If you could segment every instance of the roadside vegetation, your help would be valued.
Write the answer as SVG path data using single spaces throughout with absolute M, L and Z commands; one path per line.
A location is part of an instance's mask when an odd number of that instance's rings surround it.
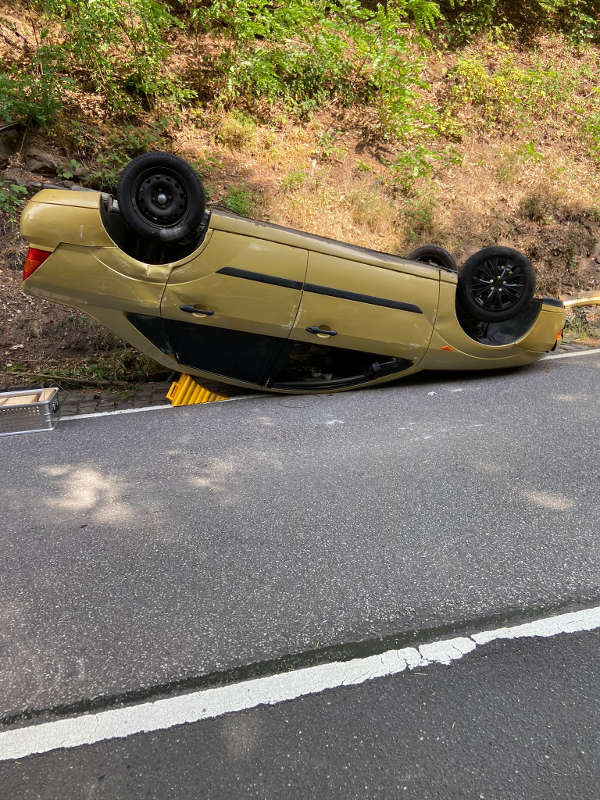
M 15 226 L 20 208 L 37 181 L 75 183 L 111 192 L 125 163 L 148 149 L 170 149 L 191 161 L 206 182 L 209 200 L 235 211 L 400 254 L 427 240 L 447 246 L 461 261 L 481 245 L 505 243 L 527 252 L 537 268 L 541 291 L 559 295 L 599 286 L 600 274 L 600 0 L 390 0 L 384 4 L 352 0 L 112 0 L 17 0 L 0 8 L 0 129 L 0 210 L 0 383 L 15 382 L 30 374 L 67 371 L 72 381 L 144 380 L 154 368 L 81 315 L 22 297 L 18 290 L 22 253 Z M 583 330 L 581 320 L 572 326 L 577 335 L 593 333 L 593 319 Z

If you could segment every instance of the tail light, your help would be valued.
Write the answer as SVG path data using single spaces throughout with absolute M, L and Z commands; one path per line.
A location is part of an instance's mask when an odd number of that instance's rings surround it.
M 23 269 L 23 280 L 26 280 L 46 259 L 51 253 L 47 251 L 34 248 L 29 248 Z

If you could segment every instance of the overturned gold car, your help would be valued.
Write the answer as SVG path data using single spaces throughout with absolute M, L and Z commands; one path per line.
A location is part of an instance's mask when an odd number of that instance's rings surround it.
M 190 165 L 169 153 L 149 153 L 132 160 L 120 178 L 116 199 L 101 192 L 43 189 L 30 200 L 22 213 L 21 230 L 30 247 L 24 270 L 24 292 L 82 310 L 147 355 L 171 369 L 261 390 L 298 393 L 342 390 L 385 382 L 422 370 L 494 369 L 529 364 L 555 347 L 564 324 L 565 311 L 560 300 L 534 298 L 535 276 L 528 258 L 510 248 L 488 247 L 468 259 L 458 275 L 453 257 L 440 247 L 425 246 L 403 258 L 243 217 L 215 208 L 207 212 L 202 184 Z

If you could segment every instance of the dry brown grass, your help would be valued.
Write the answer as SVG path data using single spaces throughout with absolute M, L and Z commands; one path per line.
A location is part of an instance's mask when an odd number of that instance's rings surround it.
M 277 127 L 257 122 L 251 136 L 234 147 L 223 145 L 220 125 L 212 118 L 180 129 L 175 146 L 189 158 L 215 157 L 218 167 L 207 177 L 215 203 L 222 199 L 232 182 L 244 182 L 261 196 L 263 214 L 274 222 L 390 252 L 405 252 L 416 244 L 433 240 L 448 246 L 461 261 L 480 247 L 498 242 L 525 250 L 534 260 L 543 290 L 558 292 L 572 287 L 593 288 L 600 279 L 594 257 L 596 243 L 600 238 L 600 197 L 596 166 L 590 157 L 572 157 L 568 144 L 559 138 L 535 149 L 532 157 L 529 138 L 470 135 L 462 141 L 463 163 L 436 167 L 432 179 L 418 182 L 409 196 L 394 186 L 390 171 L 364 143 L 357 132 L 344 126 L 344 120 L 325 111 L 308 126 L 288 119 Z M 326 130 L 342 131 L 336 137 L 337 153 L 323 158 L 318 146 Z
M 418 179 L 409 193 L 399 190 L 387 165 L 394 158 L 396 146 L 380 137 L 368 111 L 325 108 L 308 123 L 268 111 L 263 121 L 257 120 L 252 136 L 224 144 L 222 126 L 230 119 L 208 114 L 197 116 L 194 128 L 186 126 L 177 134 L 177 145 L 185 156 L 215 155 L 221 166 L 208 177 L 215 201 L 219 201 L 232 181 L 241 180 L 261 194 L 263 213 L 275 222 L 391 252 L 405 252 L 416 244 L 432 239 L 449 247 L 461 261 L 479 247 L 498 242 L 525 250 L 535 261 L 542 289 L 549 291 L 594 287 L 600 279 L 595 253 L 600 234 L 598 166 L 580 129 L 581 118 L 593 107 L 599 72 L 597 47 L 577 53 L 559 35 L 540 38 L 535 49 L 510 52 L 481 41 L 461 52 L 431 57 L 427 74 L 432 87 L 428 97 L 441 108 L 456 100 L 453 71 L 459 58 L 474 58 L 492 77 L 481 91 L 496 90 L 498 75 L 527 74 L 533 83 L 545 81 L 539 102 L 519 107 L 510 106 L 510 85 L 499 102 L 500 117 L 491 122 L 485 102 L 465 102 L 454 111 L 462 128 L 461 141 L 450 142 L 462 156 L 462 163 L 450 163 L 444 158 L 434 161 L 431 178 Z M 568 89 L 561 85 L 562 76 L 568 76 Z

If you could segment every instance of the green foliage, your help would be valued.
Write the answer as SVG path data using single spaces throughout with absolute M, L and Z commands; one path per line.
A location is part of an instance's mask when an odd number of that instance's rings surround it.
M 178 0 L 53 0 L 24 0 L 34 24 L 34 40 L 25 48 L 23 57 L 6 64 L 0 76 L 0 116 L 48 126 L 54 121 L 71 89 L 100 92 L 111 110 L 130 116 L 162 99 L 172 103 L 189 102 L 196 94 L 225 106 L 279 104 L 305 115 L 328 103 L 369 105 L 375 108 L 384 132 L 399 137 L 404 143 L 425 141 L 432 132 L 455 137 L 461 133 L 451 114 L 439 114 L 423 99 L 425 54 L 436 29 L 441 36 L 469 38 L 481 32 L 563 30 L 580 43 L 599 37 L 600 0 L 429 0 L 393 0 L 364 4 L 359 0 Z M 497 119 L 511 92 L 511 69 L 494 76 L 472 56 L 459 62 L 454 76 L 462 94 L 485 107 L 488 118 Z M 196 33 L 197 68 L 183 80 L 173 76 L 169 69 L 172 30 L 185 27 Z M 247 120 L 232 118 L 222 137 L 234 146 L 237 140 L 247 141 L 251 133 Z M 535 99 L 539 93 L 535 75 L 519 75 L 522 87 L 531 79 L 531 94 Z M 557 70 L 554 92 L 559 90 L 561 75 Z M 551 76 L 545 75 L 542 81 L 547 88 Z
M 42 127 L 46 127 L 54 121 L 63 104 L 63 93 L 74 85 L 73 80 L 62 73 L 62 53 L 60 47 L 47 43 L 47 31 L 39 31 L 40 43 L 27 64 L 9 64 L 0 73 L 0 119 L 12 121 L 32 122 Z
M 318 141 L 317 146 L 312 155 L 322 161 L 341 160 L 347 152 L 345 147 L 341 144 L 340 139 L 343 132 L 339 130 L 333 131 L 327 130 L 320 135 Z
M 406 150 L 398 155 L 390 166 L 397 182 L 404 191 L 409 192 L 419 178 L 427 178 L 433 173 L 433 163 L 438 155 L 424 144 L 420 144 L 415 147 Z
M 111 192 L 115 190 L 121 171 L 130 160 L 136 156 L 148 151 L 165 149 L 165 135 L 169 120 L 162 118 L 147 126 L 123 125 L 119 130 L 111 135 L 102 149 L 102 153 L 96 156 L 94 169 L 90 170 L 85 179 L 87 185 L 98 190 Z
M 451 74 L 453 82 L 451 97 L 456 104 L 470 103 L 480 108 L 485 118 L 494 121 L 506 111 L 513 99 L 512 87 L 507 82 L 504 76 L 489 72 L 479 55 L 471 55 L 459 59 Z
M 526 162 L 538 163 L 544 160 L 544 155 L 538 151 L 533 141 L 529 141 L 521 144 L 517 151 L 518 155 Z
M 587 135 L 589 142 L 589 146 L 590 152 L 598 163 L 600 164 L 600 112 L 592 115 L 585 121 L 584 130 Z
M 446 18 L 450 21 L 449 33 L 451 38 L 461 41 L 466 41 L 483 31 L 498 36 L 508 29 L 510 24 L 507 18 L 498 8 L 498 0 L 445 0 L 441 0 L 441 6 Z
M 233 148 L 242 147 L 253 140 L 256 129 L 256 124 L 252 118 L 247 114 L 239 111 L 231 111 L 222 121 L 217 132 L 217 139 L 221 142 Z
M 575 43 L 580 44 L 596 39 L 600 36 L 599 16 L 600 4 L 597 0 L 510 0 L 440 0 L 441 10 L 448 21 L 450 38 L 464 42 L 481 33 L 485 33 L 494 38 L 512 35 L 523 37 L 531 37 L 544 30 L 558 30 L 567 34 Z
M 168 74 L 165 66 L 170 49 L 166 36 L 168 29 L 183 24 L 167 11 L 167 6 L 159 0 L 102 0 L 96 3 L 85 0 L 37 0 L 42 11 L 52 23 L 61 23 L 66 35 L 61 46 L 64 62 L 84 72 L 95 90 L 103 92 L 114 109 L 123 109 L 127 96 L 151 100 L 159 96 L 180 100 L 186 96 Z
M 252 216 L 257 206 L 257 199 L 255 194 L 247 185 L 243 184 L 238 186 L 229 186 L 226 194 L 221 203 L 221 205 L 237 214 L 248 217 Z
M 221 166 L 218 158 L 213 155 L 207 155 L 206 157 L 197 159 L 189 162 L 200 176 L 201 178 L 205 178 L 213 174 L 213 172 Z
M 428 179 L 432 174 L 436 165 L 452 165 L 462 163 L 463 157 L 461 153 L 449 144 L 443 149 L 435 151 L 423 143 L 419 143 L 399 153 L 389 165 L 394 177 L 394 181 L 406 194 L 410 194 L 414 189 L 415 185 L 419 179 Z
M 57 177 L 69 180 L 75 176 L 76 171 L 81 170 L 83 166 L 77 159 L 71 158 L 67 167 L 57 168 Z
M 184 24 L 171 14 L 163 0 L 24 0 L 31 12 L 34 40 L 25 50 L 24 58 L 6 65 L 0 76 L 0 116 L 5 119 L 32 122 L 44 127 L 53 123 L 63 106 L 65 94 L 79 86 L 84 89 L 100 92 L 112 110 L 130 113 L 152 103 L 159 98 L 179 102 L 192 98 L 193 91 L 181 87 L 166 68 L 171 48 L 167 38 L 169 29 Z
M 538 64 L 525 69 L 500 41 L 483 54 L 461 54 L 449 75 L 446 99 L 434 107 L 424 74 L 433 39 L 439 31 L 468 38 L 484 30 L 498 33 L 560 29 L 582 42 L 596 36 L 600 0 L 422 0 L 394 0 L 367 3 L 357 0 L 177 0 L 35 0 L 23 0 L 38 16 L 32 15 L 35 44 L 25 49 L 25 63 L 10 64 L 0 75 L 0 116 L 47 126 L 54 123 L 64 103 L 72 103 L 71 90 L 100 93 L 112 111 L 129 120 L 163 99 L 172 105 L 189 101 L 195 93 L 203 100 L 194 113 L 202 117 L 205 102 L 227 111 L 216 132 L 216 140 L 234 149 L 258 143 L 256 116 L 272 106 L 281 119 L 294 115 L 308 116 L 327 104 L 367 109 L 365 118 L 379 126 L 378 136 L 393 140 L 398 153 L 390 165 L 396 184 L 407 194 L 431 177 L 436 168 L 455 161 L 457 151 L 439 144 L 439 138 L 459 140 L 473 115 L 482 128 L 502 125 L 514 134 L 534 121 L 568 107 L 583 81 L 575 66 Z M 84 163 L 93 165 L 85 180 L 93 187 L 111 191 L 126 161 L 145 150 L 164 148 L 164 129 L 172 120 L 160 129 L 125 124 L 104 144 L 100 158 L 75 147 L 76 160 L 62 170 L 61 177 L 71 177 Z M 169 70 L 174 30 L 185 26 L 195 34 L 196 69 L 186 63 L 178 79 Z M 600 159 L 600 111 L 592 113 L 579 92 L 581 108 L 573 109 L 573 122 L 582 129 L 592 153 Z M 346 153 L 340 130 L 325 130 L 313 154 L 320 161 L 342 160 Z M 531 151 L 516 152 L 505 159 L 505 167 L 542 158 L 530 141 Z M 246 202 L 236 189 L 227 201 L 240 209 Z M 295 179 L 288 176 L 281 188 L 293 188 Z M 462 114 L 466 104 L 477 114 Z M 584 79 L 587 93 L 593 74 Z M 69 128 L 75 130 L 76 120 L 69 119 Z
M 191 16 L 193 20 L 200 22 L 207 31 L 222 31 L 225 39 L 219 58 L 220 84 L 217 88 L 217 94 L 223 102 L 229 102 L 252 93 L 274 100 L 278 99 L 302 106 L 307 103 L 313 106 L 331 96 L 334 90 L 352 69 L 347 56 L 348 44 L 341 36 L 349 26 L 367 15 L 356 0 L 344 0 L 332 3 L 307 0 L 292 0 L 284 4 L 271 4 L 263 0 L 213 0 L 207 8 L 201 7 L 193 10 Z M 333 11 L 333 16 L 326 18 L 327 10 Z
M 456 115 L 464 105 L 471 105 L 478 109 L 483 122 L 489 126 L 501 124 L 507 127 L 524 125 L 533 120 L 539 120 L 554 113 L 559 107 L 567 105 L 577 93 L 580 77 L 576 70 L 570 70 L 564 67 L 536 65 L 527 69 L 516 66 L 514 54 L 501 52 L 491 67 L 480 54 L 468 54 L 459 58 L 450 75 L 450 87 L 447 114 Z
M 22 206 L 25 198 L 28 192 L 27 187 L 19 184 L 12 183 L 9 181 L 0 181 L 0 212 L 8 215 L 10 220 L 15 221 L 16 217 Z
M 408 202 L 403 209 L 403 215 L 407 233 L 407 239 L 412 242 L 422 241 L 428 238 L 433 238 L 435 223 L 435 213 L 437 205 L 435 198 L 428 194 L 417 197 Z
M 583 132 L 586 137 L 588 144 L 590 153 L 600 166 L 600 87 L 594 90 L 596 95 L 595 102 L 591 111 L 584 121 L 582 126 Z
M 281 181 L 280 188 L 284 191 L 293 191 L 301 187 L 305 181 L 307 176 L 305 172 L 301 171 L 290 171 L 285 178 Z
M 216 65 L 211 62 L 211 69 L 216 69 L 216 84 L 212 90 L 220 102 L 227 105 L 243 100 L 249 103 L 263 98 L 270 102 L 279 101 L 304 114 L 329 101 L 344 103 L 373 102 L 385 129 L 405 134 L 419 125 L 426 125 L 426 106 L 416 107 L 416 91 L 425 85 L 421 77 L 423 63 L 410 46 L 419 36 L 415 31 L 426 31 L 434 25 L 439 15 L 438 4 L 427 0 L 395 0 L 386 4 L 378 4 L 373 11 L 364 8 L 358 0 L 291 0 L 285 3 L 270 3 L 265 0 L 213 0 L 192 9 L 190 16 L 193 23 L 218 37 L 221 45 Z

